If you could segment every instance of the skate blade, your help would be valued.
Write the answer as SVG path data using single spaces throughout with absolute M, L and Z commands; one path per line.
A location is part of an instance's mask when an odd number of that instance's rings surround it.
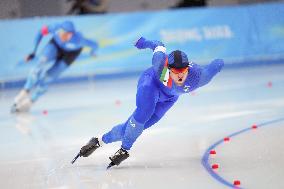
M 112 162 L 108 165 L 107 170 L 114 166 L 115 164 Z
M 19 110 L 15 104 L 11 107 L 10 112 L 11 114 L 18 113 L 19 113 Z
M 71 161 L 71 165 L 72 164 L 80 157 L 80 153 L 78 153 L 75 158 Z

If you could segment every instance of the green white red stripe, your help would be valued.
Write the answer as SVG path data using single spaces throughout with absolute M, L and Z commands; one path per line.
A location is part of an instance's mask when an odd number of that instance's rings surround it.
M 172 80 L 169 73 L 170 71 L 168 68 L 168 57 L 165 62 L 164 67 L 161 74 L 160 79 L 161 82 L 166 86 L 170 88 L 172 87 Z

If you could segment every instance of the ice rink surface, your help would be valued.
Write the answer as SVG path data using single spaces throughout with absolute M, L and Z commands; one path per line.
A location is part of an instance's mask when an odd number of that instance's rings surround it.
M 179 100 L 160 122 L 144 132 L 135 144 L 130 152 L 130 158 L 117 167 L 106 170 L 109 161 L 108 157 L 119 149 L 120 143 L 109 144 L 99 149 L 88 158 L 79 158 L 75 164 L 70 163 L 81 147 L 92 137 L 108 131 L 117 124 L 125 121 L 135 108 L 135 98 L 137 77 L 112 80 L 101 80 L 92 82 L 51 86 L 47 94 L 40 99 L 28 114 L 11 115 L 9 111 L 14 97 L 19 90 L 2 90 L 0 98 L 0 141 L 0 184 L 1 188 L 18 189 L 116 189 L 120 188 L 133 189 L 166 188 L 189 189 L 215 189 L 230 188 L 229 183 L 233 184 L 236 180 L 240 181 L 240 187 L 250 189 L 277 189 L 284 188 L 284 74 L 284 65 L 254 67 L 234 69 L 226 69 L 216 76 L 210 84 L 190 94 L 181 96 Z M 217 155 L 207 155 L 212 144 Z M 210 169 L 212 164 L 216 164 L 220 167 L 215 170 Z M 257 129 L 248 129 L 254 124 L 258 125 Z M 229 136 L 230 140 L 226 142 L 222 139 Z M 201 160 L 207 156 L 206 162 Z M 244 132 L 237 133 L 247 128 Z

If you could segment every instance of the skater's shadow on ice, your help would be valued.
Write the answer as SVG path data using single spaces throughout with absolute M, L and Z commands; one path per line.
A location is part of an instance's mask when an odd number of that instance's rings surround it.
M 128 164 L 130 165 L 127 165 L 115 166 L 110 169 L 117 170 L 129 170 L 127 169 L 136 170 L 154 169 L 158 169 L 165 168 L 161 165 L 142 165 L 132 164 Z
M 164 165 L 159 165 L 139 164 L 133 164 L 129 163 L 127 164 L 116 166 L 114 166 L 108 170 L 126 170 L 131 169 L 135 170 L 152 169 L 158 169 L 163 168 L 166 166 Z M 92 164 L 86 164 L 82 165 L 77 165 L 76 168 L 78 168 L 88 170 L 107 170 L 107 164 L 103 164 L 98 165 Z M 71 168 L 73 167 L 68 167 Z
M 188 157 L 177 157 L 168 159 L 163 161 L 159 160 L 148 160 L 152 162 L 144 161 L 139 161 L 139 160 L 121 163 L 119 166 L 114 166 L 109 169 L 110 170 L 139 170 L 160 169 L 171 169 L 182 168 L 185 166 L 190 166 L 198 164 L 200 160 L 199 157 L 190 157 L 186 156 Z M 78 164 L 77 163 L 76 168 L 88 170 L 107 170 L 106 168 L 109 162 L 108 161 L 104 161 L 97 164 L 94 161 L 94 163 L 80 164 L 82 165 Z

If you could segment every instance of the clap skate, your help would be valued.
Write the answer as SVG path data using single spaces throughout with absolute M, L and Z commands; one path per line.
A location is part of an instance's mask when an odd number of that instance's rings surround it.
M 11 113 L 28 112 L 30 110 L 32 103 L 32 102 L 27 91 L 26 90 L 22 90 L 15 98 L 14 103 L 11 108 Z
M 118 166 L 121 162 L 125 160 L 129 157 L 129 153 L 124 149 L 122 148 L 120 149 L 112 156 L 108 158 L 112 161 L 111 162 L 108 166 L 107 169 L 111 168 L 112 166 L 116 165 Z
M 93 138 L 95 137 L 91 138 L 89 142 L 84 146 L 82 147 L 80 151 L 76 156 L 71 162 L 73 164 L 77 159 L 78 158 L 82 156 L 85 157 L 87 157 L 93 153 L 97 148 L 101 147 L 101 145 L 98 138 Z

